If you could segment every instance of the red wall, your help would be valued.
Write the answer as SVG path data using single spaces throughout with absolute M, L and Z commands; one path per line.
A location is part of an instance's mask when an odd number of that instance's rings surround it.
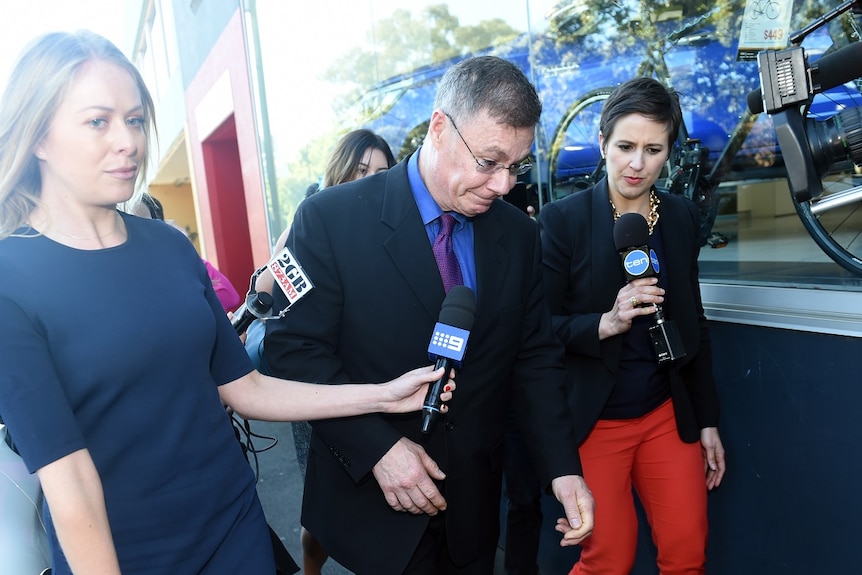
M 234 115 L 202 142 L 202 148 L 208 194 L 210 219 L 214 233 L 212 240 L 206 244 L 213 247 L 219 258 L 217 266 L 228 277 L 239 292 L 244 293 L 248 285 L 248 277 L 256 266 L 252 254 L 246 197 L 235 126 Z
M 269 238 L 257 139 L 241 16 L 239 9 L 230 21 L 187 89 L 185 95 L 188 123 L 188 144 L 193 187 L 200 215 L 200 234 L 204 256 L 223 272 L 242 294 L 247 290 L 250 274 L 269 259 Z M 219 121 L 213 125 L 213 99 L 218 101 L 216 117 Z M 223 93 L 225 77 L 229 82 L 229 93 L 227 99 Z

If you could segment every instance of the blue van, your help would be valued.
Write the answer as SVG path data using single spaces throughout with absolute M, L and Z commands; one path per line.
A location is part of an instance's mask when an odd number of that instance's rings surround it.
M 562 1 L 548 16 L 548 28 L 539 36 L 524 34 L 507 44 L 487 48 L 467 56 L 494 54 L 516 63 L 535 84 L 544 104 L 534 146 L 534 168 L 519 181 L 539 191 L 539 204 L 564 196 L 590 182 L 599 163 L 598 122 L 603 102 L 616 85 L 636 75 L 653 75 L 679 91 L 688 138 L 699 140 L 707 166 L 714 164 L 747 114 L 746 94 L 760 86 L 759 73 L 754 54 L 738 54 L 738 39 L 744 12 L 742 2 L 719 3 L 705 13 L 686 13 L 687 7 L 698 3 L 690 1 L 665 5 L 659 11 L 647 12 L 643 8 L 658 3 L 629 0 L 607 4 L 607 10 L 598 15 L 581 1 Z M 359 101 L 367 127 L 386 138 L 399 159 L 414 151 L 424 138 L 439 78 L 460 56 L 387 79 L 368 90 Z M 782 163 L 772 123 L 765 113 L 747 127 L 750 131 L 733 159 L 727 179 L 775 176 Z M 842 108 L 847 91 L 837 91 L 834 97 L 816 98 L 811 112 L 829 117 Z M 833 44 L 826 27 L 806 39 L 806 51 L 813 61 Z

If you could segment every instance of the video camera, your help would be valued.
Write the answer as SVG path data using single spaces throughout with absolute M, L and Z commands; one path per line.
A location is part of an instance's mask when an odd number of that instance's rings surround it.
M 861 0 L 851 0 L 839 6 L 790 38 L 792 46 L 784 50 L 760 52 L 757 58 L 760 72 L 761 88 L 748 94 L 748 107 L 753 112 L 765 111 L 771 115 L 786 168 L 790 189 L 799 203 L 819 197 L 823 191 L 821 177 L 836 163 L 850 160 L 857 165 L 862 164 L 862 110 L 858 107 L 848 108 L 823 121 L 803 117 L 803 107 L 811 103 L 815 95 L 862 77 L 862 43 L 857 42 L 822 57 L 811 65 L 808 61 L 804 49 L 799 45 L 807 34 L 846 11 L 862 9 Z

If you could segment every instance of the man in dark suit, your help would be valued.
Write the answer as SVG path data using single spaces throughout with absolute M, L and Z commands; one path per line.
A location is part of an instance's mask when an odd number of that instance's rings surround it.
M 545 487 L 549 485 L 566 512 L 557 525 L 565 545 L 576 545 L 592 531 L 593 501 L 583 479 L 564 391 L 563 349 L 553 333 L 543 291 L 540 243 L 535 222 L 501 199 L 525 170 L 541 108 L 535 89 L 516 66 L 496 57 L 479 57 L 454 65 L 441 81 L 426 138 L 418 152 L 385 173 L 324 190 L 304 201 L 298 210 L 287 242 L 316 288 L 282 320 L 267 322 L 265 353 L 273 375 L 318 382 L 382 381 L 428 361 L 427 348 L 446 293 L 432 248 L 445 213 L 456 219 L 452 240 L 464 283 L 476 293 L 476 313 L 455 395 L 448 412 L 430 434 L 421 433 L 420 414 L 366 416 L 315 423 L 306 479 L 302 521 L 336 560 L 359 574 L 439 574 L 486 575 L 492 572 L 498 536 L 503 442 L 507 405 L 512 402 Z M 276 295 L 276 309 L 287 303 Z

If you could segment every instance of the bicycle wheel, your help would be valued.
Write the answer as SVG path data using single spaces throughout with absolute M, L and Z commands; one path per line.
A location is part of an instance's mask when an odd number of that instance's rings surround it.
M 828 182 L 824 188 L 824 192 L 819 198 L 800 202 L 792 194 L 794 206 L 805 228 L 818 246 L 834 261 L 845 269 L 858 275 L 862 275 L 862 176 L 850 175 L 846 174 Z
M 571 105 L 556 128 L 549 153 L 549 179 L 551 190 L 551 199 L 558 199 L 578 189 L 586 187 L 595 181 L 597 168 L 601 163 L 601 154 L 598 143 L 599 123 L 603 103 L 613 91 L 615 87 L 603 87 L 589 92 Z
M 750 10 L 750 17 L 755 20 L 761 17 L 764 13 L 763 2 L 759 1 L 760 0 L 756 0 L 751 3 Z
M 843 268 L 857 275 L 862 275 L 862 169 L 862 95 L 859 90 L 848 85 L 842 93 L 830 95 L 830 100 L 842 100 L 839 107 L 844 109 L 830 118 L 817 118 L 809 111 L 806 121 L 806 137 L 815 165 L 821 168 L 817 178 L 821 181 L 815 188 L 810 198 L 791 195 L 795 209 L 805 228 L 824 253 Z
M 780 11 L 778 3 L 773 1 L 769 1 L 766 6 L 766 15 L 768 19 L 772 20 L 776 20 L 780 15 Z

